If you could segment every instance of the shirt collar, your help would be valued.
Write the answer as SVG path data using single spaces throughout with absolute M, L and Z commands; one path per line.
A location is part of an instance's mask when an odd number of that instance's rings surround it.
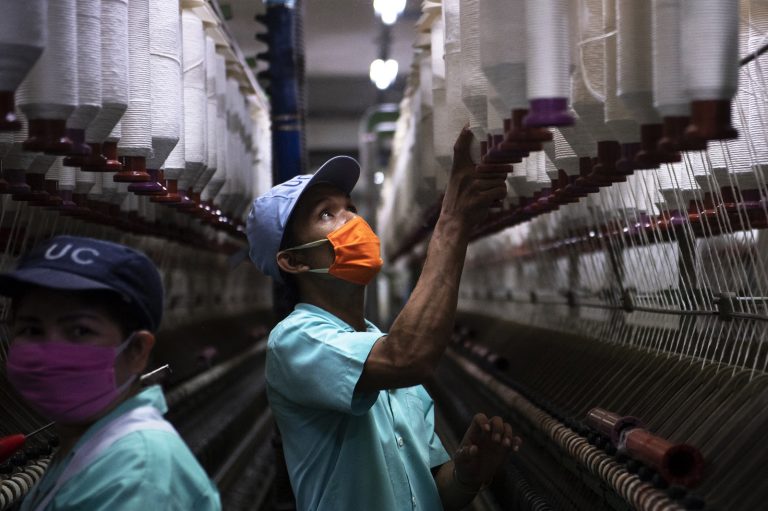
M 351 332 L 355 332 L 356 330 L 346 322 L 324 309 L 320 307 L 307 303 L 302 302 L 297 304 L 294 309 L 294 310 L 317 314 L 326 318 L 337 324 L 342 329 Z M 380 330 L 372 323 L 368 320 L 364 319 L 366 326 L 366 332 L 380 332 Z

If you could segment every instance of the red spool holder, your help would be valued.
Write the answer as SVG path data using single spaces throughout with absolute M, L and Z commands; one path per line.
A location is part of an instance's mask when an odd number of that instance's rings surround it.
M 691 115 L 690 122 L 685 131 L 685 143 L 706 147 L 706 142 L 712 140 L 725 140 L 737 138 L 738 132 L 731 124 L 731 100 L 700 100 L 691 102 Z
M 663 118 L 663 130 L 661 139 L 659 139 L 657 146 L 659 153 L 668 158 L 679 157 L 678 151 L 695 150 L 706 150 L 706 142 L 697 144 L 692 144 L 687 141 L 685 137 L 685 131 L 690 122 L 690 116 L 669 116 Z M 679 159 L 672 161 L 681 161 Z M 661 162 L 667 162 L 665 159 Z
M 607 141 L 597 141 L 597 162 L 593 164 L 592 172 L 588 178 L 589 182 L 600 187 L 608 186 L 613 183 L 626 181 L 626 175 L 621 173 L 617 167 L 617 162 L 621 159 L 622 153 L 622 146 L 616 141 L 611 140 Z
M 152 196 L 150 199 L 151 202 L 165 204 L 174 204 L 182 202 L 182 196 L 178 192 L 177 185 L 177 180 L 166 180 L 165 181 L 162 170 L 159 177 L 166 188 L 166 192 L 164 195 Z
M 150 181 L 151 178 L 149 174 L 146 170 L 146 158 L 142 156 L 122 156 L 123 170 L 119 171 L 113 177 L 114 182 L 121 182 L 134 183 Z
M 703 474 L 704 461 L 699 449 L 687 444 L 675 444 L 655 435 L 643 428 L 633 428 L 626 432 L 624 439 L 626 450 L 630 456 L 654 468 L 669 482 L 687 487 L 695 486 L 700 481 Z
M 68 137 L 66 133 L 66 120 L 36 119 L 28 119 L 28 138 L 24 141 L 22 146 L 25 151 L 39 152 L 43 152 L 47 154 L 64 156 L 69 154 L 72 149 L 72 142 Z
M 505 139 L 500 145 L 500 149 L 507 151 L 529 152 L 542 150 L 542 144 L 553 139 L 552 133 L 547 128 L 528 128 L 524 126 L 524 120 L 528 113 L 528 109 L 517 109 L 512 111 L 512 116 L 511 121 L 505 119 Z
M 162 196 L 166 195 L 166 189 L 160 181 L 160 171 L 155 169 L 148 169 L 147 172 L 150 176 L 150 180 L 145 182 L 133 183 L 128 186 L 128 191 L 141 196 Z
M 641 142 L 639 151 L 635 156 L 634 161 L 636 169 L 647 169 L 658 168 L 662 162 L 669 163 L 681 160 L 678 153 L 676 159 L 668 160 L 671 156 L 658 150 L 658 144 L 663 136 L 664 124 L 643 124 L 641 127 Z

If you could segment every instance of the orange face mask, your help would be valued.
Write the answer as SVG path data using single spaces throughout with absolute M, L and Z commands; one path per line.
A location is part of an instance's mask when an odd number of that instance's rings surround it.
M 380 256 L 380 240 L 361 216 L 357 216 L 327 235 L 327 239 L 319 240 L 285 250 L 297 250 L 311 248 L 330 241 L 334 249 L 335 257 L 334 261 L 329 268 L 308 270 L 314 273 L 327 273 L 343 280 L 361 285 L 367 285 L 381 269 L 383 262 Z

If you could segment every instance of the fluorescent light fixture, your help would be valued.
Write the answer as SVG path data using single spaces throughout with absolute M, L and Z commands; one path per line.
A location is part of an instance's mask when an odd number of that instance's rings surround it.
M 385 61 L 381 59 L 376 59 L 371 63 L 370 70 L 370 80 L 376 85 L 378 89 L 383 90 L 387 89 L 396 79 L 398 71 L 398 65 L 397 61 L 393 59 L 389 59 Z
M 379 16 L 384 24 L 391 25 L 395 23 L 399 15 L 403 13 L 406 4 L 406 0 L 374 0 L 373 5 L 375 13 Z

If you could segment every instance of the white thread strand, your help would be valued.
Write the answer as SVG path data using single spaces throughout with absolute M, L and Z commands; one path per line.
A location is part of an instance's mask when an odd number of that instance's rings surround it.
M 97 116 L 86 130 L 86 141 L 100 143 L 104 141 L 122 117 L 128 105 L 129 92 L 128 77 L 129 56 L 128 45 L 128 0 L 102 0 L 100 8 L 101 16 L 101 85 L 102 107 Z
M 480 55 L 482 70 L 488 81 L 496 90 L 508 110 L 503 116 L 508 117 L 512 109 L 523 109 L 528 108 L 526 88 L 526 53 L 525 0 L 482 0 L 479 7 Z
M 185 10 L 182 13 L 184 120 L 186 174 L 183 180 L 191 185 L 196 181 L 207 160 L 205 143 L 207 135 L 206 119 L 207 115 L 207 103 L 205 85 L 206 76 L 205 71 L 205 41 L 202 21 L 192 12 Z
M 616 25 L 615 0 L 603 0 L 603 29 L 606 34 L 614 34 L 605 38 L 604 50 L 605 70 L 604 80 L 605 94 L 605 120 L 606 124 L 614 134 L 616 139 L 622 143 L 636 143 L 640 141 L 639 127 L 623 104 L 617 96 L 617 52 Z
M 78 101 L 77 106 L 67 121 L 67 128 L 85 130 L 97 116 L 102 106 L 101 51 L 101 13 L 99 0 L 77 0 L 77 12 L 76 16 L 77 24 L 77 72 L 78 76 L 77 85 Z
M 77 70 L 76 7 L 75 0 L 47 1 L 47 40 L 45 48 L 40 57 L 16 91 L 16 103 L 29 119 L 67 120 L 77 104 Z
M 152 104 L 149 45 L 149 0 L 130 0 L 128 13 L 129 41 L 129 105 L 121 120 L 122 128 L 122 134 L 118 146 L 118 153 L 123 156 L 150 157 L 152 152 L 151 128 L 152 116 L 151 112 Z
M 544 98 L 569 98 L 569 76 L 570 60 L 569 37 L 569 0 L 527 0 L 525 9 L 527 44 L 527 96 L 529 100 Z
M 151 87 L 151 128 L 153 155 L 147 162 L 147 169 L 158 169 L 162 167 L 171 152 L 178 143 L 181 129 L 181 118 L 182 100 L 179 92 L 181 85 L 181 58 L 179 12 L 178 0 L 150 0 L 150 65 Z
M 0 49 L 0 91 L 12 91 L 17 88 L 42 53 L 46 44 L 47 2 L 43 0 L 0 0 Z

